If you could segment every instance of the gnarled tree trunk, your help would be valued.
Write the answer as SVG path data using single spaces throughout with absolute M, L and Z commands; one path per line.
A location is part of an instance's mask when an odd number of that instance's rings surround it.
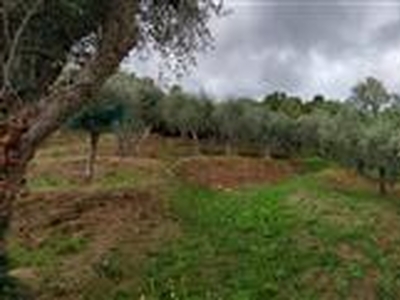
M 9 269 L 6 245 L 6 235 L 8 231 L 10 223 L 12 212 L 12 205 L 13 201 L 16 197 L 16 192 L 7 187 L 3 186 L 0 189 L 0 295 L 3 297 L 8 297 L 10 288 L 12 284 L 11 278 L 8 277 L 8 267 Z
M 8 276 L 8 263 L 6 247 L 6 235 L 9 228 L 12 215 L 12 205 L 17 196 L 20 189 L 24 182 L 24 178 L 26 163 L 21 147 L 21 138 L 27 129 L 27 125 L 23 118 L 15 118 L 1 124 L 0 129 L 0 295 L 4 297 L 11 297 L 10 292 L 11 280 Z
M 137 14 L 137 1 L 114 0 L 109 2 L 109 9 L 103 21 L 102 28 L 102 38 L 98 51 L 91 60 L 77 75 L 72 85 L 58 87 L 58 85 L 48 91 L 34 104 L 25 104 L 8 118 L 0 128 L 0 253 L 0 299 L 4 299 L 8 269 L 6 254 L 6 235 L 12 215 L 12 204 L 18 195 L 25 173 L 27 165 L 34 155 L 36 149 L 74 113 L 86 103 L 91 100 L 110 75 L 114 73 L 122 60 L 137 43 L 136 12 Z

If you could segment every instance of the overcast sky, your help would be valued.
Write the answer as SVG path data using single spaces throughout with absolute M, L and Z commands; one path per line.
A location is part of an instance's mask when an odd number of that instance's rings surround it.
M 215 50 L 198 56 L 198 65 L 179 83 L 192 91 L 203 91 L 221 98 L 236 96 L 260 97 L 276 90 L 282 90 L 307 98 L 319 93 L 335 98 L 347 97 L 352 86 L 366 76 L 372 75 L 382 80 L 391 91 L 400 91 L 400 0 L 225 0 L 227 8 L 232 8 L 233 13 L 226 17 L 213 21 L 211 25 L 216 41 Z M 129 69 L 134 70 L 140 75 L 148 75 L 157 78 L 160 68 L 153 58 L 143 62 L 132 58 L 128 63 Z

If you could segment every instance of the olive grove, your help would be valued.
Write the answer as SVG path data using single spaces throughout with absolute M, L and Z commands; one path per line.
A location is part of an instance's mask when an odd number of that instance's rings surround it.
M 370 77 L 355 86 L 349 99 L 343 102 L 330 100 L 318 95 L 310 102 L 278 92 L 267 95 L 263 101 L 239 98 L 222 101 L 185 92 L 180 86 L 174 86 L 168 91 L 157 93 L 156 101 L 144 110 L 151 113 L 147 118 L 146 124 L 151 124 L 151 131 L 163 135 L 195 139 L 199 155 L 201 140 L 217 141 L 229 155 L 237 153 L 239 148 L 244 146 L 256 149 L 260 155 L 278 158 L 288 158 L 310 156 L 318 156 L 356 170 L 361 175 L 377 181 L 381 193 L 385 194 L 398 177 L 400 170 L 400 136 L 397 129 L 400 124 L 400 114 L 398 97 L 388 92 L 381 81 Z M 136 107 L 127 115 L 130 122 L 143 122 L 138 113 L 143 109 Z M 147 84 L 138 82 L 137 91 Z M 143 98 L 152 99 L 151 95 Z M 132 90 L 132 95 L 137 93 Z

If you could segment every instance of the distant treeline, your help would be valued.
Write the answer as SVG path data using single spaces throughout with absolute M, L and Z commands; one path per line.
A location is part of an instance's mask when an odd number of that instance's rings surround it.
M 90 133 L 91 143 L 95 150 L 98 139 L 103 132 L 113 132 L 118 137 L 120 154 L 125 155 L 132 152 L 151 132 L 166 136 L 179 136 L 192 139 L 199 145 L 204 140 L 210 140 L 224 145 L 227 153 L 233 153 L 238 146 L 254 147 L 264 155 L 282 158 L 305 156 L 319 156 L 356 169 L 362 175 L 379 180 L 380 192 L 386 193 L 388 184 L 395 184 L 400 172 L 400 99 L 397 95 L 389 93 L 381 82 L 371 77 L 367 78 L 352 89 L 352 97 L 339 101 L 328 100 L 321 94 L 308 101 L 279 92 L 268 94 L 262 101 L 248 98 L 241 98 L 219 101 L 206 95 L 197 95 L 186 92 L 179 86 L 174 86 L 166 93 L 149 78 L 138 78 L 133 75 L 118 73 L 105 85 L 98 99 L 71 120 L 68 125 L 75 129 L 82 129 Z

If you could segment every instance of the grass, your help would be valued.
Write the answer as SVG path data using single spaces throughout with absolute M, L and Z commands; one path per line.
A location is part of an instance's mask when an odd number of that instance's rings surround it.
M 57 176 L 54 174 L 50 174 L 52 175 L 43 175 L 35 177 L 30 180 L 29 179 L 28 187 L 29 189 L 33 189 L 37 191 L 44 191 L 59 190 L 64 189 L 64 190 L 72 188 L 76 185 L 75 184 L 69 180 L 61 176 Z
M 372 197 L 365 202 L 346 193 L 342 194 L 324 187 L 315 175 L 306 175 L 270 188 L 258 188 L 231 193 L 219 192 L 184 186 L 177 187 L 173 199 L 173 206 L 185 233 L 181 239 L 161 250 L 150 262 L 146 274 L 145 294 L 148 299 L 342 299 L 363 299 L 369 297 L 373 299 L 398 299 L 400 286 L 398 251 L 395 247 L 400 241 L 398 233 L 394 240 L 392 249 L 383 249 L 378 240 L 379 235 L 386 234 L 375 221 L 383 217 L 387 208 L 381 209 L 382 199 Z M 296 202 L 293 198 L 303 194 L 310 199 L 302 203 Z
M 232 195 L 221 193 L 183 188 L 178 194 L 176 206 L 179 215 L 181 216 L 186 235 L 182 240 L 161 252 L 159 257 L 154 260 L 149 270 L 149 294 L 156 299 L 264 299 L 273 295 L 279 290 L 279 282 L 283 282 L 292 277 L 300 266 L 296 264 L 288 265 L 276 265 L 281 261 L 287 262 L 287 258 L 293 260 L 295 253 L 291 251 L 284 253 L 283 249 L 290 248 L 291 240 L 284 235 L 294 226 L 290 217 L 279 213 L 280 208 L 275 196 L 283 195 L 286 190 L 277 190 L 273 193 L 268 195 L 261 191 Z M 269 204 L 260 210 L 256 202 L 262 200 Z M 269 264 L 271 268 L 264 269 L 265 264 Z
M 328 168 L 332 167 L 333 163 L 318 157 L 310 157 L 301 160 L 301 164 L 305 172 L 312 173 L 319 172 L 327 169 Z
M 72 169 L 77 174 L 73 180 L 70 174 L 67 178 L 64 174 L 59 174 L 51 169 L 46 172 L 39 173 L 32 176 L 28 182 L 28 189 L 35 192 L 54 192 L 74 190 L 78 189 L 105 190 L 117 190 L 126 188 L 141 187 L 157 183 L 160 179 L 160 175 L 158 170 L 147 169 L 143 169 L 132 167 L 110 167 L 109 165 L 105 171 L 96 173 L 96 178 L 91 182 L 87 182 L 83 177 L 83 171 L 80 172 Z M 80 175 L 83 178 L 79 178 Z
M 301 162 L 303 172 L 272 186 L 257 185 L 225 191 L 219 191 L 188 184 L 184 179 L 165 174 L 169 161 L 173 161 L 171 154 L 166 158 L 161 156 L 159 168 L 139 168 L 134 164 L 116 168 L 102 165 L 105 170 L 90 187 L 95 191 L 114 190 L 129 187 L 153 189 L 156 185 L 168 202 L 169 211 L 165 213 L 178 224 L 180 232 L 179 237 L 166 243 L 144 256 L 134 255 L 138 241 L 123 242 L 124 237 L 89 267 L 93 275 L 86 286 L 79 291 L 79 299 L 90 300 L 123 300 L 127 299 L 160 300 L 180 299 L 185 300 L 242 300 L 275 299 L 305 300 L 320 299 L 400 299 L 400 206 L 395 198 L 378 196 L 375 189 L 356 185 L 336 186 L 323 173 L 327 170 L 335 176 L 336 166 L 318 158 L 311 158 Z M 63 285 L 74 285 L 60 280 L 57 265 L 72 257 L 88 250 L 91 237 L 80 238 L 56 233 L 33 250 L 11 239 L 11 261 L 13 268 L 33 268 L 42 270 L 46 283 L 41 293 L 49 296 L 42 299 L 61 299 L 68 290 Z M 78 184 L 52 173 L 52 168 L 34 177 L 30 184 L 34 191 L 55 191 L 83 187 Z M 40 159 L 47 159 L 48 154 L 57 158 L 66 149 L 49 147 Z M 81 281 L 80 275 L 71 271 L 76 280 Z
M 85 249 L 88 242 L 84 237 L 76 237 L 58 234 L 50 237 L 34 250 L 27 247 L 15 241 L 10 245 L 10 262 L 12 268 L 27 267 L 46 267 L 59 263 L 66 256 L 77 254 Z

